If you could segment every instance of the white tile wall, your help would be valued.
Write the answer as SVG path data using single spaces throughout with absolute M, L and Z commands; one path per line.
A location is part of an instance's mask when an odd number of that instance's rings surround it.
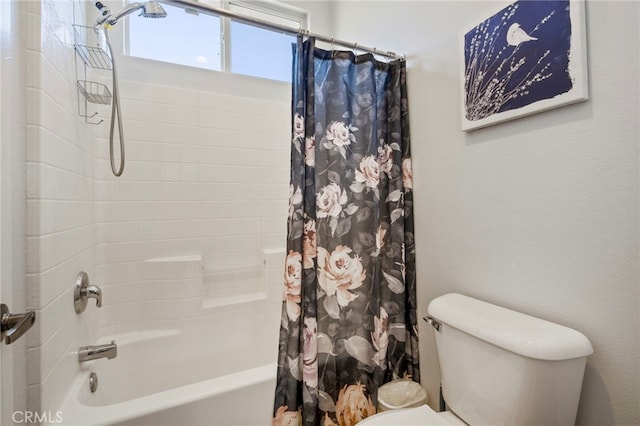
M 220 316 L 246 317 L 235 344 L 265 348 L 246 360 L 255 365 L 266 352 L 269 363 L 275 359 L 281 299 L 281 282 L 287 211 L 289 150 L 289 88 L 281 83 L 250 83 L 264 86 L 268 96 L 248 95 L 239 96 L 180 87 L 180 80 L 164 85 L 128 80 L 120 81 L 127 161 L 123 177 L 113 178 L 109 165 L 107 116 L 101 126 L 88 125 L 78 114 L 75 55 L 72 43 L 72 22 L 82 22 L 84 4 L 77 0 L 46 0 L 28 7 L 27 68 L 27 227 L 26 232 L 28 305 L 37 312 L 36 331 L 28 337 L 28 397 L 31 410 L 55 410 L 78 370 L 77 347 L 95 342 L 103 335 L 154 328 L 187 328 L 196 323 L 207 328 L 207 333 L 227 333 L 220 338 L 229 338 L 229 328 L 220 326 Z M 92 300 L 84 314 L 76 315 L 72 307 L 72 289 L 78 271 L 88 271 L 91 281 L 103 289 L 103 307 L 97 310 Z M 264 299 L 203 309 L 204 299 L 260 292 Z M 261 274 L 255 283 L 245 274 L 233 275 L 233 267 L 245 268 L 249 257 Z M 274 324 L 266 330 L 258 330 L 254 324 Z M 180 78 L 189 79 L 189 69 Z
M 106 154 L 107 137 L 99 138 L 96 147 L 99 169 L 95 173 L 97 192 L 106 191 L 105 201 L 96 202 L 96 233 L 102 242 L 97 257 L 99 280 L 119 295 L 105 299 L 106 305 L 122 305 L 104 312 L 113 318 L 102 318 L 102 322 L 112 333 L 114 324 L 121 326 L 116 332 L 131 328 L 133 322 L 187 318 L 201 313 L 202 300 L 231 298 L 256 293 L 266 296 L 262 249 L 284 247 L 285 240 L 289 155 L 289 103 L 269 99 L 238 97 L 179 87 L 179 80 L 172 86 L 123 79 L 120 84 L 127 143 L 127 163 L 124 175 L 116 181 L 109 173 Z M 198 277 L 182 275 L 176 261 L 152 262 L 148 259 L 190 255 L 200 257 Z M 110 274 L 111 265 L 124 265 L 139 271 L 119 277 Z M 164 301 L 172 301 L 172 313 L 168 315 Z M 162 276 L 146 277 L 150 267 Z M 198 292 L 189 286 L 197 282 Z M 174 293 L 182 285 L 183 292 Z
M 26 246 L 27 250 L 27 295 L 29 308 L 36 310 L 38 317 L 34 332 L 28 336 L 28 403 L 31 409 L 53 409 L 70 383 L 78 367 L 73 355 L 79 343 L 88 339 L 88 332 L 74 312 L 72 306 L 72 287 L 79 270 L 93 271 L 94 213 L 92 189 L 93 173 L 93 146 L 89 142 L 93 133 L 78 116 L 75 83 L 74 51 L 71 42 L 71 31 L 74 14 L 74 2 L 70 0 L 53 1 L 31 2 L 27 15 L 27 148 L 26 152 L 27 168 L 26 186 L 27 206 Z M 83 319 L 90 319 L 93 313 L 89 312 Z

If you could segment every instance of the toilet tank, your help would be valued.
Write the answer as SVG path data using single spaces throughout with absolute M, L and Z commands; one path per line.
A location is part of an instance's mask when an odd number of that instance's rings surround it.
M 441 373 L 442 393 L 448 409 L 470 425 L 574 425 L 587 357 L 594 352 L 588 339 L 576 330 L 459 294 L 451 293 L 434 299 L 428 306 L 428 313 L 432 321 Z

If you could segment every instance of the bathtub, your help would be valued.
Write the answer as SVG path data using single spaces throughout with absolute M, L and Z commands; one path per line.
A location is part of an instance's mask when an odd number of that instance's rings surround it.
M 82 364 L 81 369 L 60 407 L 64 425 L 82 426 L 99 425 L 135 426 L 142 425 L 193 426 L 197 425 L 218 426 L 268 426 L 271 422 L 276 376 L 276 363 L 271 363 L 238 370 L 239 365 L 252 365 L 245 360 L 227 363 L 216 362 L 210 350 L 181 345 L 183 338 L 182 333 L 176 329 L 113 336 L 100 340 L 101 344 L 114 339 L 118 345 L 118 356 L 111 360 L 101 359 Z M 94 394 L 89 391 L 89 374 L 94 371 L 98 376 L 98 389 Z

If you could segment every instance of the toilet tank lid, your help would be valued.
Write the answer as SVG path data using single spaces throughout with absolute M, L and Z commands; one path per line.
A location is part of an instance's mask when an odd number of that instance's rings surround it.
M 593 349 L 591 343 L 583 334 L 573 329 L 456 293 L 450 293 L 432 300 L 428 307 L 428 312 L 431 317 L 443 323 L 494 345 L 526 357 L 543 360 L 563 360 L 583 357 L 593 354 Z

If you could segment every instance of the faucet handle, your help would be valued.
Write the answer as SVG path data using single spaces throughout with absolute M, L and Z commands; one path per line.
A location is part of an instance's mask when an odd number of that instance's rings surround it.
M 22 314 L 13 314 L 9 312 L 9 308 L 4 304 L 0 304 L 0 343 L 4 340 L 8 344 L 12 343 L 23 335 L 26 331 L 30 329 L 35 322 L 36 318 L 36 315 L 34 311 L 30 311 Z
M 92 298 L 96 299 L 96 305 L 99 309 L 102 305 L 102 295 L 101 290 L 98 286 L 94 285 L 91 285 L 86 288 L 86 291 L 83 293 L 86 294 L 86 298 Z
M 86 308 L 89 298 L 93 298 L 96 299 L 96 305 L 98 308 L 102 306 L 102 294 L 100 288 L 95 285 L 89 285 L 89 279 L 88 274 L 83 271 L 81 271 L 77 276 L 75 284 L 74 297 L 74 304 L 75 312 L 78 314 L 82 313 Z

